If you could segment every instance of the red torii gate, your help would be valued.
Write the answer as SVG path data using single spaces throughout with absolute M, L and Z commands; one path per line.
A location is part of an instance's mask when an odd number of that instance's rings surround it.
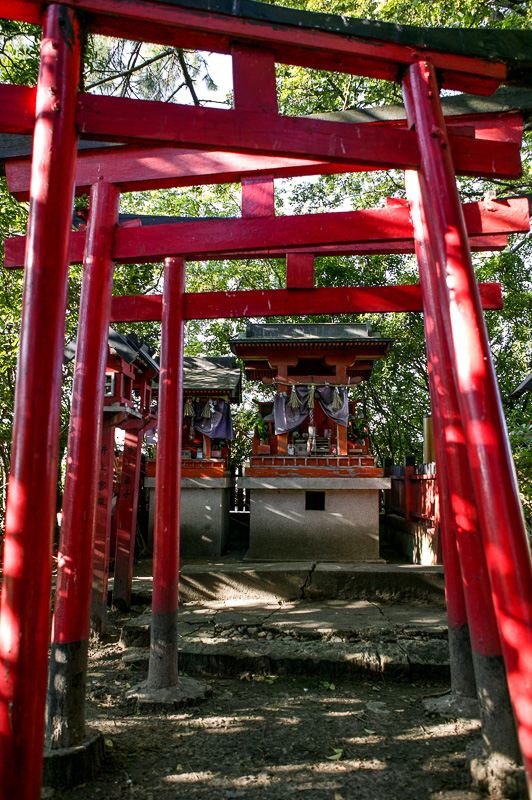
M 333 33 L 319 29 L 325 24 L 311 15 L 313 28 L 296 28 L 288 10 L 273 22 L 258 4 L 245 4 L 250 16 L 237 17 L 222 3 L 223 14 L 197 11 L 202 2 L 147 2 L 116 3 L 112 0 L 82 0 L 46 9 L 38 92 L 24 87 L 0 87 L 0 99 L 13 103 L 7 120 L 0 122 L 1 129 L 19 133 L 35 128 L 22 338 L 7 521 L 4 586 L 2 590 L 0 655 L 4 665 L 1 681 L 0 732 L 3 738 L 0 768 L 3 796 L 37 797 L 40 772 L 50 578 L 49 569 L 58 424 L 58 404 L 70 219 L 76 151 L 76 123 L 85 136 L 119 141 L 158 142 L 268 154 L 282 150 L 284 157 L 308 157 L 372 168 L 395 166 L 418 171 L 407 181 L 410 203 L 421 212 L 414 222 L 420 268 L 437 274 L 435 284 L 422 280 L 423 306 L 429 313 L 434 344 L 432 367 L 440 382 L 447 366 L 457 399 L 479 514 L 521 746 L 528 773 L 532 754 L 529 706 L 532 646 L 532 575 L 508 445 L 454 178 L 455 168 L 448 151 L 451 144 L 441 112 L 434 68 L 438 69 L 443 87 L 490 92 L 505 78 L 505 64 L 404 44 L 356 40 L 346 20 L 331 22 Z M 79 55 L 75 17 L 69 5 L 88 11 L 89 26 L 98 32 L 139 38 L 139 29 L 151 41 L 231 52 L 235 65 L 235 96 L 239 85 L 243 104 L 230 112 L 80 95 L 75 106 Z M 276 60 L 396 80 L 400 69 L 408 68 L 404 89 L 411 129 L 372 126 L 371 134 L 356 126 L 283 119 L 273 111 L 273 65 Z M 174 243 L 158 256 L 179 256 L 167 262 L 163 308 L 163 356 L 171 375 L 160 414 L 169 422 L 167 408 L 179 415 L 181 342 L 169 335 L 183 326 L 184 252 Z M 470 138 L 468 159 L 474 174 L 516 174 L 515 153 L 499 156 L 505 143 Z M 92 241 L 92 260 L 139 260 L 138 248 L 153 248 L 148 234 L 117 228 L 112 250 Z M 172 576 L 174 552 L 167 551 L 171 568 L 155 584 L 154 613 L 171 620 L 177 609 L 177 582 Z M 401 208 L 396 217 L 373 218 L 373 241 L 405 237 Z M 41 5 L 33 0 L 5 0 L 3 15 L 41 23 Z M 115 200 L 101 182 L 100 201 L 94 203 L 93 235 L 112 219 Z M 69 644 L 83 643 L 83 621 L 71 619 L 61 632 Z M 179 457 L 169 449 L 163 474 L 173 488 L 178 486 Z M 271 88 L 265 105 L 254 107 L 253 79 Z M 290 231 L 271 233 L 271 247 L 284 248 Z M 177 507 L 170 505 L 159 521 L 176 523 Z M 257 242 L 243 234 L 241 253 L 257 249 Z M 456 455 L 447 448 L 440 455 L 450 467 L 456 464 Z M 477 640 L 483 657 L 495 655 L 491 639 L 487 647 Z M 342 244 L 353 237 L 338 231 L 332 240 Z M 43 353 L 41 331 L 48 335 L 48 353 Z M 432 310 L 431 299 L 441 306 L 441 319 Z M 254 52 L 248 44 L 266 47 L 270 51 Z M 300 270 L 298 280 L 308 285 L 308 277 Z M 454 158 L 463 143 L 452 143 Z M 158 633 L 169 643 L 164 624 Z M 387 230 L 376 234 L 379 221 Z M 43 565 L 36 579 L 35 563 Z M 10 767 L 17 765 L 16 783 Z M 41 526 L 45 536 L 33 535 Z M 314 244 L 331 242 L 325 237 Z

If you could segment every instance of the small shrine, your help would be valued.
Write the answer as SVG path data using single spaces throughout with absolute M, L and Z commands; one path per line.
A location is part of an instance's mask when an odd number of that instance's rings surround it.
M 385 357 L 393 342 L 372 332 L 369 324 L 247 324 L 246 333 L 231 341 L 231 350 L 243 360 L 247 378 L 275 388 L 275 394 L 270 401 L 259 402 L 252 454 L 241 485 L 250 490 L 250 546 L 248 558 L 252 560 L 272 560 L 373 561 L 379 559 L 379 492 L 391 485 L 370 453 L 366 424 L 357 410 L 357 403 L 348 399 L 349 388 L 369 379 L 375 361 Z
M 185 558 L 218 557 L 225 548 L 229 533 L 230 494 L 235 482 L 230 464 L 233 433 L 231 405 L 241 402 L 241 370 L 233 356 L 215 357 L 184 357 L 183 384 L 184 390 L 183 409 L 180 538 L 180 555 Z M 145 485 L 150 491 L 150 530 L 153 530 L 156 463 L 155 458 L 148 463 Z

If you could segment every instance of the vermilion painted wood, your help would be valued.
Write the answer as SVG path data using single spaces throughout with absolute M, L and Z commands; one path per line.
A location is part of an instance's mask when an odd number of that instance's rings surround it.
M 324 244 L 411 238 L 412 232 L 409 210 L 402 206 L 382 209 L 274 218 L 251 218 L 240 220 L 212 220 L 127 229 L 118 228 L 114 239 L 113 258 L 122 263 L 158 260 L 166 254 L 179 255 L 213 253 L 231 250 L 235 252 L 256 249 L 258 243 L 265 248 L 284 247 L 288 241 L 292 250 L 301 245 Z M 524 199 L 468 204 L 464 209 L 469 232 L 473 234 L 502 233 L 513 231 L 529 231 L 529 214 L 528 201 Z
M 118 216 L 119 192 L 114 185 L 99 181 L 91 192 L 79 317 L 78 334 L 71 407 L 62 523 L 59 544 L 57 577 L 52 631 L 46 717 L 48 746 L 74 747 L 85 741 L 85 693 L 92 585 L 93 549 L 102 429 L 105 376 L 108 349 L 110 306 L 113 282 L 112 239 Z M 69 658 L 74 651 L 77 657 Z
M 278 316 L 300 314 L 303 308 L 306 314 L 335 313 L 379 313 L 413 311 L 423 311 L 419 285 L 401 285 L 380 287 L 347 287 L 335 288 L 260 290 L 225 292 L 186 293 L 184 299 L 184 319 L 199 319 L 234 318 L 250 316 Z M 111 318 L 112 322 L 161 321 L 162 295 L 137 295 L 112 298 Z M 503 307 L 501 288 L 497 283 L 478 284 L 483 306 L 487 309 L 499 309 Z
M 92 562 L 92 556 L 101 445 L 105 376 L 114 267 L 111 257 L 112 241 L 118 215 L 119 191 L 114 185 L 98 181 L 91 192 L 79 320 L 79 329 L 74 377 L 61 534 L 59 548 L 56 598 L 52 631 L 52 642 L 69 643 L 88 639 L 92 573 L 88 567 Z
M 286 283 L 287 289 L 306 289 L 314 287 L 314 255 L 309 253 L 298 252 L 294 252 L 286 255 Z
M 277 114 L 257 111 L 218 109 L 86 94 L 79 94 L 77 120 L 81 135 L 106 141 L 160 144 L 165 143 L 196 148 L 219 148 L 231 151 L 298 157 L 389 167 L 416 167 L 420 161 L 414 134 L 405 128 L 374 127 L 370 130 L 366 124 L 356 125 L 314 119 L 283 117 Z M 496 149 L 506 149 L 511 156 L 509 164 L 503 168 L 515 174 L 515 146 L 505 143 L 477 142 L 467 137 L 467 147 L 474 159 L 477 146 L 486 148 L 491 158 L 497 158 Z M 491 166 L 484 161 L 482 165 L 492 172 Z
M 245 253 L 234 253 L 204 254 L 200 259 L 194 256 L 187 256 L 187 261 L 202 260 L 233 260 L 274 258 L 283 259 L 294 253 L 310 254 L 316 257 L 359 255 L 388 254 L 405 254 L 414 253 L 414 240 L 409 240 L 370 243 L 364 243 L 344 245 L 321 245 L 308 248 L 300 247 L 295 250 L 284 248 L 253 251 L 245 251 Z M 507 235 L 469 236 L 471 251 L 490 251 L 503 250 L 508 244 Z
M 117 184 L 122 192 L 167 188 L 178 186 L 240 182 L 245 176 L 250 178 L 269 175 L 275 178 L 292 177 L 316 174 L 329 174 L 374 169 L 368 166 L 360 167 L 355 164 L 350 164 L 262 155 L 216 151 L 203 152 L 172 147 L 141 148 L 129 146 L 95 151 L 79 151 L 76 169 L 76 194 L 87 194 L 94 183 L 100 178 Z M 450 117 L 446 119 L 449 130 L 456 131 L 465 122 L 474 130 L 477 138 L 505 141 L 520 145 L 522 133 L 522 119 L 519 115 L 507 114 L 500 117 L 490 115 L 459 118 Z M 28 196 L 30 169 L 30 159 L 18 159 L 6 162 L 6 176 L 9 190 L 18 200 L 26 200 Z M 390 127 L 402 127 L 404 122 L 390 123 Z M 4 88 L 0 85 L 0 97 Z
M 240 182 L 243 177 L 253 178 L 271 174 L 274 178 L 291 177 L 305 175 L 342 173 L 356 170 L 356 165 L 325 162 L 314 160 L 217 151 L 204 152 L 173 147 L 122 147 L 118 153 L 116 148 L 100 150 L 92 153 L 80 150 L 76 170 L 76 195 L 86 194 L 94 181 L 101 177 L 118 185 L 122 192 L 167 188 L 182 186 Z M 18 159 L 6 162 L 6 176 L 9 190 L 18 200 L 26 200 L 28 196 L 30 168 L 30 159 Z
M 91 620 L 91 630 L 98 636 L 105 634 L 106 624 L 107 600 L 109 565 L 112 503 L 115 427 L 104 422 L 102 433 L 102 441 L 96 510 L 96 518 L 94 542 L 94 559 L 92 579 Z
M 242 217 L 273 217 L 275 212 L 274 203 L 274 181 L 271 175 L 256 177 L 248 177 L 242 178 L 242 206 L 241 211 Z
M 250 45 L 235 44 L 231 49 L 233 77 L 233 105 L 236 110 L 263 111 L 277 114 L 278 108 L 276 85 L 275 62 L 274 54 L 271 50 L 263 49 Z
M 422 159 L 422 189 L 433 256 L 441 272 L 439 283 L 439 299 L 466 439 L 466 444 L 487 560 L 497 619 L 524 765 L 529 779 L 532 774 L 532 567 L 511 452 L 472 264 L 451 160 L 445 145 L 445 129 L 434 70 L 428 63 L 422 63 L 411 67 L 404 94 L 410 123 L 416 126 Z M 442 133 L 436 139 L 431 134 L 436 128 Z
M 26 134 L 31 135 L 35 122 L 36 88 L 5 84 L 0 84 L 0 103 L 3 110 L 0 119 L 0 130 L 5 133 L 16 134 Z M 26 177 L 27 183 L 29 189 L 30 174 L 29 169 Z
M 255 253 L 258 246 L 265 250 L 298 249 L 304 247 L 348 243 L 374 242 L 412 238 L 412 228 L 408 209 L 402 205 L 387 208 L 302 216 L 285 216 L 274 218 L 261 218 L 205 220 L 141 227 L 118 227 L 114 236 L 113 259 L 121 263 L 136 263 L 160 260 L 167 253 L 187 256 L 216 258 L 230 250 L 234 258 L 246 257 L 246 250 Z M 529 231 L 529 206 L 526 197 L 506 200 L 464 204 L 464 213 L 469 233 L 473 235 L 493 234 Z M 12 268 L 22 266 L 25 243 L 24 237 L 5 238 L 5 267 Z M 79 231 L 71 235 L 71 262 L 76 263 L 82 259 L 85 231 Z
M 183 259 L 165 259 L 159 386 L 158 436 L 155 511 L 152 610 L 151 641 L 148 680 L 148 687 L 155 690 L 177 684 L 177 619 L 179 576 L 181 461 L 183 393 L 183 356 L 184 332 L 183 299 L 185 287 L 185 263 Z
M 507 74 L 504 65 L 478 59 L 426 50 L 417 50 L 407 45 L 346 36 L 305 28 L 225 16 L 214 13 L 205 13 L 163 4 L 147 4 L 139 0 L 129 0 L 127 7 L 119 0 L 69 0 L 65 3 L 88 12 L 89 28 L 98 33 L 131 39 L 162 43 L 184 48 L 229 53 L 235 41 L 270 48 L 277 61 L 318 69 L 345 72 L 395 81 L 401 69 L 423 57 L 428 58 L 440 72 L 443 87 L 479 94 L 491 94 Z M 7 18 L 39 23 L 39 0 L 4 0 L 1 14 Z
M 346 245 L 316 245 L 309 248 L 299 247 L 297 251 L 310 253 L 317 257 L 339 255 L 405 254 L 414 252 L 414 243 L 412 239 L 381 242 L 373 242 L 357 243 Z M 285 258 L 293 250 L 285 247 L 273 249 L 221 252 L 223 253 L 190 254 L 186 257 L 188 261 L 206 260 L 233 260 L 271 258 Z M 4 267 L 11 269 L 23 268 L 25 245 L 25 237 L 13 237 L 4 239 L 5 247 Z M 492 251 L 504 249 L 507 245 L 507 236 L 502 234 L 490 234 L 483 236 L 470 236 L 470 245 L 472 250 L 481 251 Z M 84 243 L 83 239 L 84 233 L 72 234 L 70 259 L 72 263 L 79 263 L 82 258 L 81 249 Z
M 447 540 L 443 540 L 448 615 L 452 613 L 453 605 L 458 596 L 459 608 L 452 625 L 465 624 L 461 611 L 465 590 L 468 602 L 471 634 L 475 651 L 485 655 L 501 655 L 501 649 L 482 544 L 478 531 L 476 502 L 465 445 L 465 439 L 439 300 L 438 278 L 425 217 L 418 173 L 408 170 L 405 176 L 406 189 L 412 205 L 412 215 L 416 238 L 416 251 L 420 274 L 420 286 L 423 302 L 432 412 L 439 484 L 443 475 L 446 482 L 440 494 L 440 502 L 448 525 L 445 532 Z M 460 565 L 453 565 L 457 545 L 464 565 L 463 580 Z M 451 554 L 451 585 L 449 585 L 448 554 L 449 549 Z M 450 543 L 449 536 L 456 540 Z
M 79 94 L 77 121 L 81 135 L 87 138 L 119 142 L 181 145 L 185 147 L 222 149 L 232 151 L 308 158 L 385 168 L 416 168 L 420 162 L 412 131 L 380 125 L 354 124 L 304 118 L 292 118 L 263 112 L 216 109 L 97 95 Z M 518 177 L 521 173 L 519 147 L 513 143 L 476 139 L 466 136 L 453 136 L 450 142 L 457 174 L 479 176 Z
M 445 517 L 450 524 L 443 539 L 447 606 L 450 626 L 453 606 L 458 605 L 455 626 L 462 621 L 462 607 L 465 602 L 480 707 L 484 741 L 494 750 L 518 758 L 517 739 L 502 661 L 502 651 L 493 602 L 483 542 L 479 527 L 477 501 L 471 477 L 464 432 L 439 297 L 437 268 L 430 245 L 430 236 L 425 215 L 419 174 L 409 171 L 405 177 L 406 189 L 411 202 L 424 308 L 425 329 L 437 465 L 438 482 L 441 488 L 440 498 Z
M 522 141 L 523 123 L 523 118 L 518 112 L 511 113 L 478 115 L 465 115 L 459 118 L 445 117 L 446 124 L 448 132 L 453 132 L 453 127 L 461 124 L 466 126 L 473 125 L 475 132 L 475 137 L 497 141 L 503 141 L 512 142 L 521 146 Z
M 0 619 L 0 799 L 37 800 L 40 796 L 48 654 L 52 549 L 55 512 L 61 387 L 68 267 L 68 247 L 71 222 L 74 169 L 77 147 L 74 115 L 77 80 L 80 73 L 80 46 L 77 27 L 73 14 L 60 5 L 50 5 L 44 14 L 40 69 L 37 87 L 28 243 L 14 419 L 12 456 L 6 515 L 6 527 Z
M 113 604 L 122 609 L 126 609 L 130 607 L 136 526 L 141 457 L 141 448 L 143 433 L 138 427 L 131 429 L 126 429 L 122 459 L 122 470 L 119 493 L 115 509 L 116 522 L 116 544 L 114 574 Z

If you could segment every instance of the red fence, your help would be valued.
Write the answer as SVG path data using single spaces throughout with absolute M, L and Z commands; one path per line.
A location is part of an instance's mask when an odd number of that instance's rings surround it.
M 391 478 L 391 489 L 384 492 L 384 517 L 387 542 L 414 563 L 435 564 L 442 564 L 440 532 L 439 497 L 434 464 L 414 465 L 411 458 L 407 457 L 405 465 L 401 466 L 385 463 L 384 468 L 385 474 Z

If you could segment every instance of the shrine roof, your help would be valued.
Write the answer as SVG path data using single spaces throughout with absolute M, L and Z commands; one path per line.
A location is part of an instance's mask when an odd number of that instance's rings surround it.
M 184 357 L 184 366 L 183 384 L 185 392 L 193 392 L 214 394 L 216 393 L 229 395 L 230 399 L 237 402 L 241 401 L 241 370 L 234 356 L 220 356 L 216 357 Z
M 109 328 L 109 346 L 111 354 L 116 354 L 129 364 L 137 361 L 136 366 L 143 370 L 151 369 L 156 375 L 159 371 L 159 365 L 157 361 L 154 357 L 155 349 L 139 338 L 136 334 L 132 333 L 125 335 L 120 334 L 112 328 Z M 75 358 L 76 351 L 77 339 L 74 339 L 66 345 L 64 352 L 63 364 L 67 364 Z
M 531 373 L 511 392 L 510 397 L 515 398 L 519 397 L 525 392 L 532 391 L 532 373 Z
M 234 353 L 238 350 L 238 345 L 249 344 L 266 346 L 279 344 L 301 346 L 321 344 L 329 346 L 339 344 L 355 344 L 360 345 L 380 343 L 390 345 L 393 340 L 382 338 L 378 332 L 373 333 L 369 323 L 349 324 L 327 323 L 267 323 L 263 324 L 248 322 L 245 333 L 230 341 L 231 348 Z

